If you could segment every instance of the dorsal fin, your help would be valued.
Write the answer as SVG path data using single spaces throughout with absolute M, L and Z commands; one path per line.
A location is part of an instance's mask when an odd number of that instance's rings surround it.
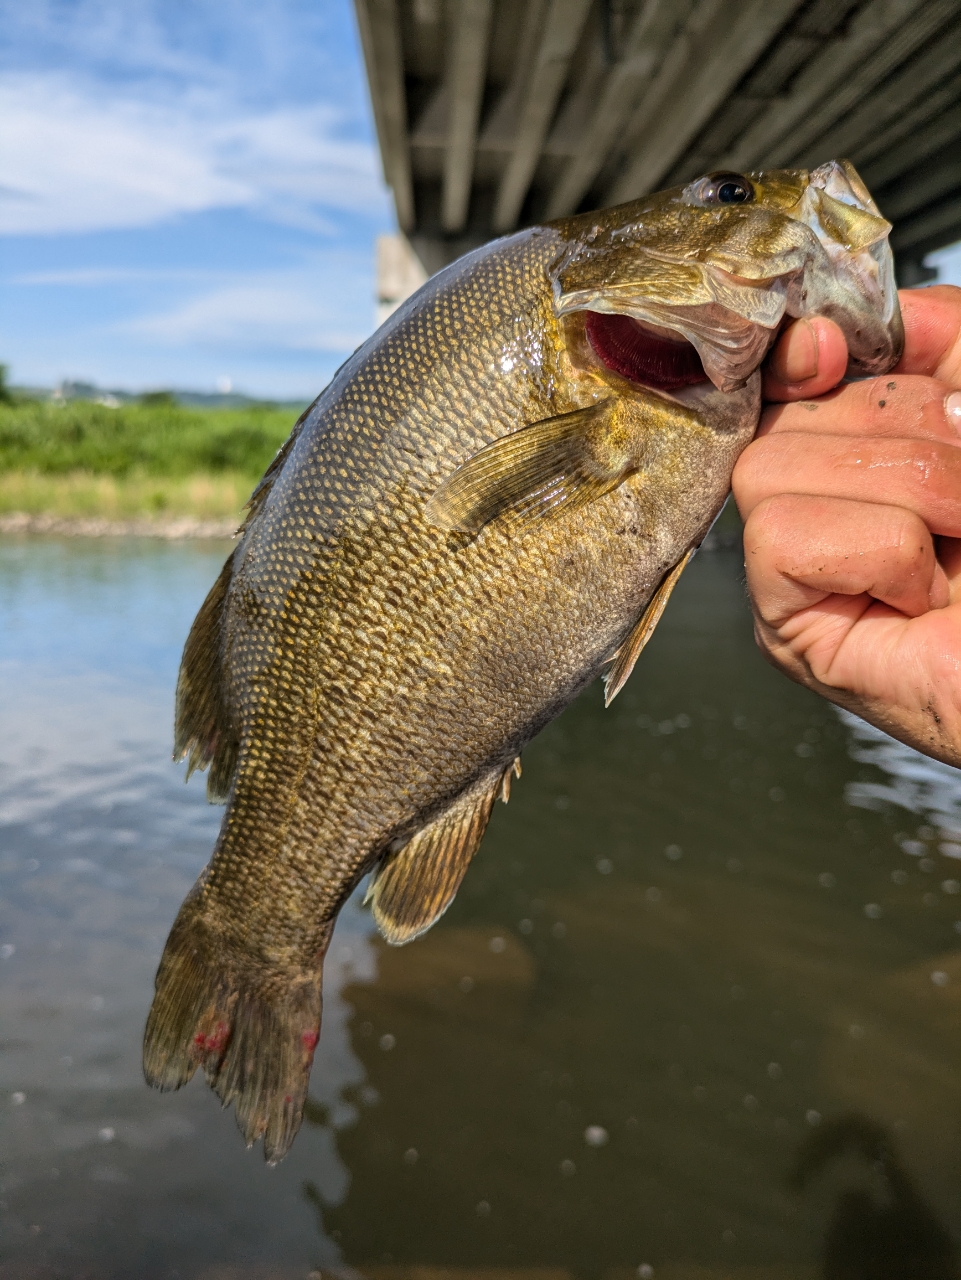
M 609 706 L 628 679 L 640 654 L 652 635 L 663 613 L 672 592 L 694 552 L 693 548 L 688 550 L 675 567 L 667 574 L 648 604 L 641 617 L 614 656 L 612 665 L 604 676 L 605 692 L 605 706 Z
M 174 760 L 188 759 L 187 778 L 196 769 L 202 770 L 211 765 L 207 786 L 208 800 L 219 803 L 226 799 L 234 772 L 238 748 L 238 739 L 224 704 L 222 660 L 224 606 L 234 567 L 235 551 L 226 562 L 217 580 L 197 614 L 186 641 L 178 678 L 176 702 Z
M 400 849 L 386 856 L 375 873 L 365 898 L 371 905 L 372 913 L 382 935 L 391 945 L 403 945 L 427 931 L 450 905 L 479 846 L 498 795 L 506 802 L 512 773 L 520 776 L 519 757 L 508 768 L 486 776 L 432 822 L 420 830 Z

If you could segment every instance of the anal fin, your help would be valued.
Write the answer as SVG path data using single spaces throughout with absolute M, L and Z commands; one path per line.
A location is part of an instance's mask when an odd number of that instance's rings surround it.
M 648 604 L 641 617 L 615 655 L 612 665 L 604 676 L 605 690 L 605 706 L 609 706 L 628 679 L 642 651 L 650 639 L 663 613 L 673 590 L 694 552 L 692 547 L 665 577 Z
M 207 786 L 208 798 L 213 802 L 226 800 L 235 768 L 238 746 L 237 738 L 224 703 L 222 660 L 223 654 L 223 621 L 226 599 L 233 573 L 235 551 L 228 559 L 194 620 L 185 645 L 178 680 L 176 698 L 174 760 L 187 759 L 187 778 L 196 769 L 202 770 L 211 765 Z
M 443 813 L 415 834 L 402 848 L 385 856 L 374 875 L 365 898 L 382 935 L 390 945 L 402 945 L 425 933 L 450 906 L 481 842 L 498 794 L 506 802 L 509 795 L 511 774 L 520 775 L 520 761 L 518 757 L 507 769 L 488 775 L 462 795 Z

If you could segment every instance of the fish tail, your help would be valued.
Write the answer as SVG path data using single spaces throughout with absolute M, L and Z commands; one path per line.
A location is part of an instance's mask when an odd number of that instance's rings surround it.
M 223 943 L 218 946 L 195 903 L 188 899 L 170 933 L 157 974 L 155 995 L 144 1034 L 143 1065 L 146 1082 L 164 1091 L 182 1087 L 202 1065 L 208 1082 L 226 1106 L 233 1102 L 237 1121 L 248 1146 L 263 1137 L 265 1159 L 272 1164 L 285 1157 L 301 1125 L 310 1072 L 321 1022 L 321 971 L 297 975 L 248 964 L 236 968 L 223 964 Z

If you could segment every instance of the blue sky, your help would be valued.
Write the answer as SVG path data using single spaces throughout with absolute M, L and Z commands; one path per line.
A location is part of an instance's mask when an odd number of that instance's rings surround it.
M 312 398 L 347 354 L 372 331 L 374 311 L 373 244 L 377 234 L 394 228 L 389 196 L 382 182 L 351 0 L 0 0 L 3 43 L 0 53 L 0 354 L 16 383 L 51 386 L 64 377 L 94 381 L 105 387 L 214 389 L 226 379 L 238 390 L 271 397 Z M 946 254 L 944 277 L 961 282 L 961 250 Z
M 59 3 L 2 1 L 0 11 L 4 32 L 0 86 L 0 273 L 4 298 L 0 322 L 0 355 L 17 383 L 51 385 L 65 376 L 136 389 L 171 385 L 213 390 L 223 378 L 250 394 L 311 398 L 374 325 L 373 241 L 394 224 L 381 174 L 350 0 L 67 0 Z

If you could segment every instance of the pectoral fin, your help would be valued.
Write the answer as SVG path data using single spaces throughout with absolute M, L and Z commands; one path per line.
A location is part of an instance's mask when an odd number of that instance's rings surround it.
M 550 517 L 585 504 L 615 488 L 637 466 L 638 448 L 637 433 L 618 424 L 617 399 L 611 398 L 592 406 L 527 426 L 492 443 L 462 465 L 443 483 L 426 504 L 425 516 L 430 523 L 445 530 L 478 533 L 488 522 L 508 512 L 519 523 L 538 517 Z
M 427 931 L 450 905 L 479 846 L 498 795 L 507 802 L 512 772 L 520 776 L 519 758 L 506 770 L 489 775 L 473 787 L 436 819 L 418 832 L 399 850 L 386 856 L 376 872 L 366 896 L 381 934 L 391 945 L 403 945 Z
M 605 706 L 609 706 L 628 679 L 640 654 L 652 635 L 663 613 L 672 592 L 694 552 L 692 547 L 666 576 L 651 599 L 640 619 L 615 655 L 612 665 L 604 677 L 605 689 Z

